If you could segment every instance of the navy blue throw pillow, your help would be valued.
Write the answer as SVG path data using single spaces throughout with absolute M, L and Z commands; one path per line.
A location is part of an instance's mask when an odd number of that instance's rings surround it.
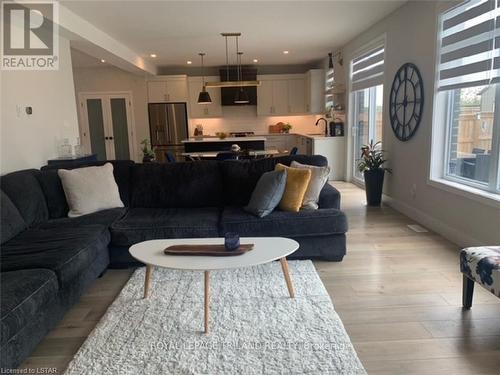
M 285 190 L 287 175 L 286 171 L 270 171 L 272 172 L 267 172 L 261 175 L 251 196 L 249 204 L 243 209 L 259 217 L 263 217 L 270 214 L 280 202 Z

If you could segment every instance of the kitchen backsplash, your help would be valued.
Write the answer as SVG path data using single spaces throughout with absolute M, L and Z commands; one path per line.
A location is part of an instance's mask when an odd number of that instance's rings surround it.
M 289 123 L 293 126 L 291 132 L 304 133 L 312 133 L 324 131 L 324 126 L 322 121 L 319 127 L 315 127 L 316 120 L 322 116 L 316 115 L 292 116 L 256 116 L 256 106 L 243 106 L 239 107 L 227 107 L 223 108 L 223 117 L 206 119 L 208 118 L 195 119 L 191 118 L 189 121 L 189 135 L 193 137 L 195 126 L 202 123 L 203 127 L 204 135 L 215 135 L 216 132 L 252 131 L 258 134 L 268 133 L 268 127 L 279 122 Z

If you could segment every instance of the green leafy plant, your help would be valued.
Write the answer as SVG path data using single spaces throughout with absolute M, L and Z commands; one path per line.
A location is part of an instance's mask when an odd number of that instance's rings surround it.
M 151 141 L 150 143 L 149 139 L 145 139 L 141 141 L 141 145 L 143 145 L 142 150 L 141 148 L 144 157 L 150 158 L 154 158 L 155 156 L 154 150 L 153 150 L 151 146 Z
M 385 151 L 381 149 L 381 142 L 374 143 L 372 139 L 369 144 L 361 146 L 361 157 L 358 161 L 358 171 L 362 172 L 370 170 L 382 169 L 388 172 L 388 173 L 392 173 L 392 169 L 384 167 L 382 165 L 388 161 L 384 157 Z
M 285 133 L 290 133 L 288 132 L 292 129 L 292 125 L 290 123 L 286 123 L 286 124 L 282 126 L 282 132 Z
M 217 137 L 220 137 L 218 138 L 222 140 L 225 139 L 227 137 L 227 133 L 223 132 L 217 132 L 215 133 Z

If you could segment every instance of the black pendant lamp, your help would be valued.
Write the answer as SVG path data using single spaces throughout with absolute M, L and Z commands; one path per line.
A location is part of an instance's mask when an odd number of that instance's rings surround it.
M 244 87 L 240 86 L 237 91 L 235 97 L 234 103 L 237 104 L 248 104 L 249 102 L 249 98 L 246 92 L 243 88 Z M 238 68 L 237 66 L 238 72 L 238 80 L 240 83 L 241 75 L 241 56 L 244 52 L 238 52 Z
M 235 104 L 248 104 L 249 102 L 249 98 L 242 86 L 240 86 L 236 93 L 234 101 Z M 238 82 L 241 82 L 242 78 L 241 65 L 241 57 L 243 53 L 239 51 L 238 38 L 237 36 L 236 38 L 236 42 L 237 62 L 237 70 Z
M 204 77 L 204 63 L 203 65 L 205 53 L 199 53 L 199 54 L 201 58 L 201 64 L 202 84 L 202 90 L 199 94 L 198 99 L 198 104 L 210 104 L 213 102 L 212 101 L 209 94 L 206 90 L 205 82 Z

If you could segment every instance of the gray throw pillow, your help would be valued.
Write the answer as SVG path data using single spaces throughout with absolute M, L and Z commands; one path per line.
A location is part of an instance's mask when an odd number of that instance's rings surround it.
M 314 210 L 318 209 L 318 205 L 319 197 L 321 191 L 328 179 L 330 172 L 330 167 L 327 166 L 323 167 L 301 164 L 295 161 L 292 161 L 291 166 L 292 168 L 309 169 L 311 170 L 311 178 L 305 194 L 303 200 L 301 209 L 307 209 Z
M 119 190 L 113 174 L 113 164 L 107 163 L 102 166 L 97 166 L 81 168 L 71 170 L 59 169 L 58 172 L 64 191 L 69 208 L 68 217 L 76 217 L 96 212 L 102 210 L 120 207 L 124 207 L 119 194 Z
M 287 177 L 287 171 L 270 171 L 272 172 L 267 172 L 261 175 L 251 196 L 249 204 L 243 209 L 261 218 L 269 214 L 274 210 L 281 200 L 285 190 Z

